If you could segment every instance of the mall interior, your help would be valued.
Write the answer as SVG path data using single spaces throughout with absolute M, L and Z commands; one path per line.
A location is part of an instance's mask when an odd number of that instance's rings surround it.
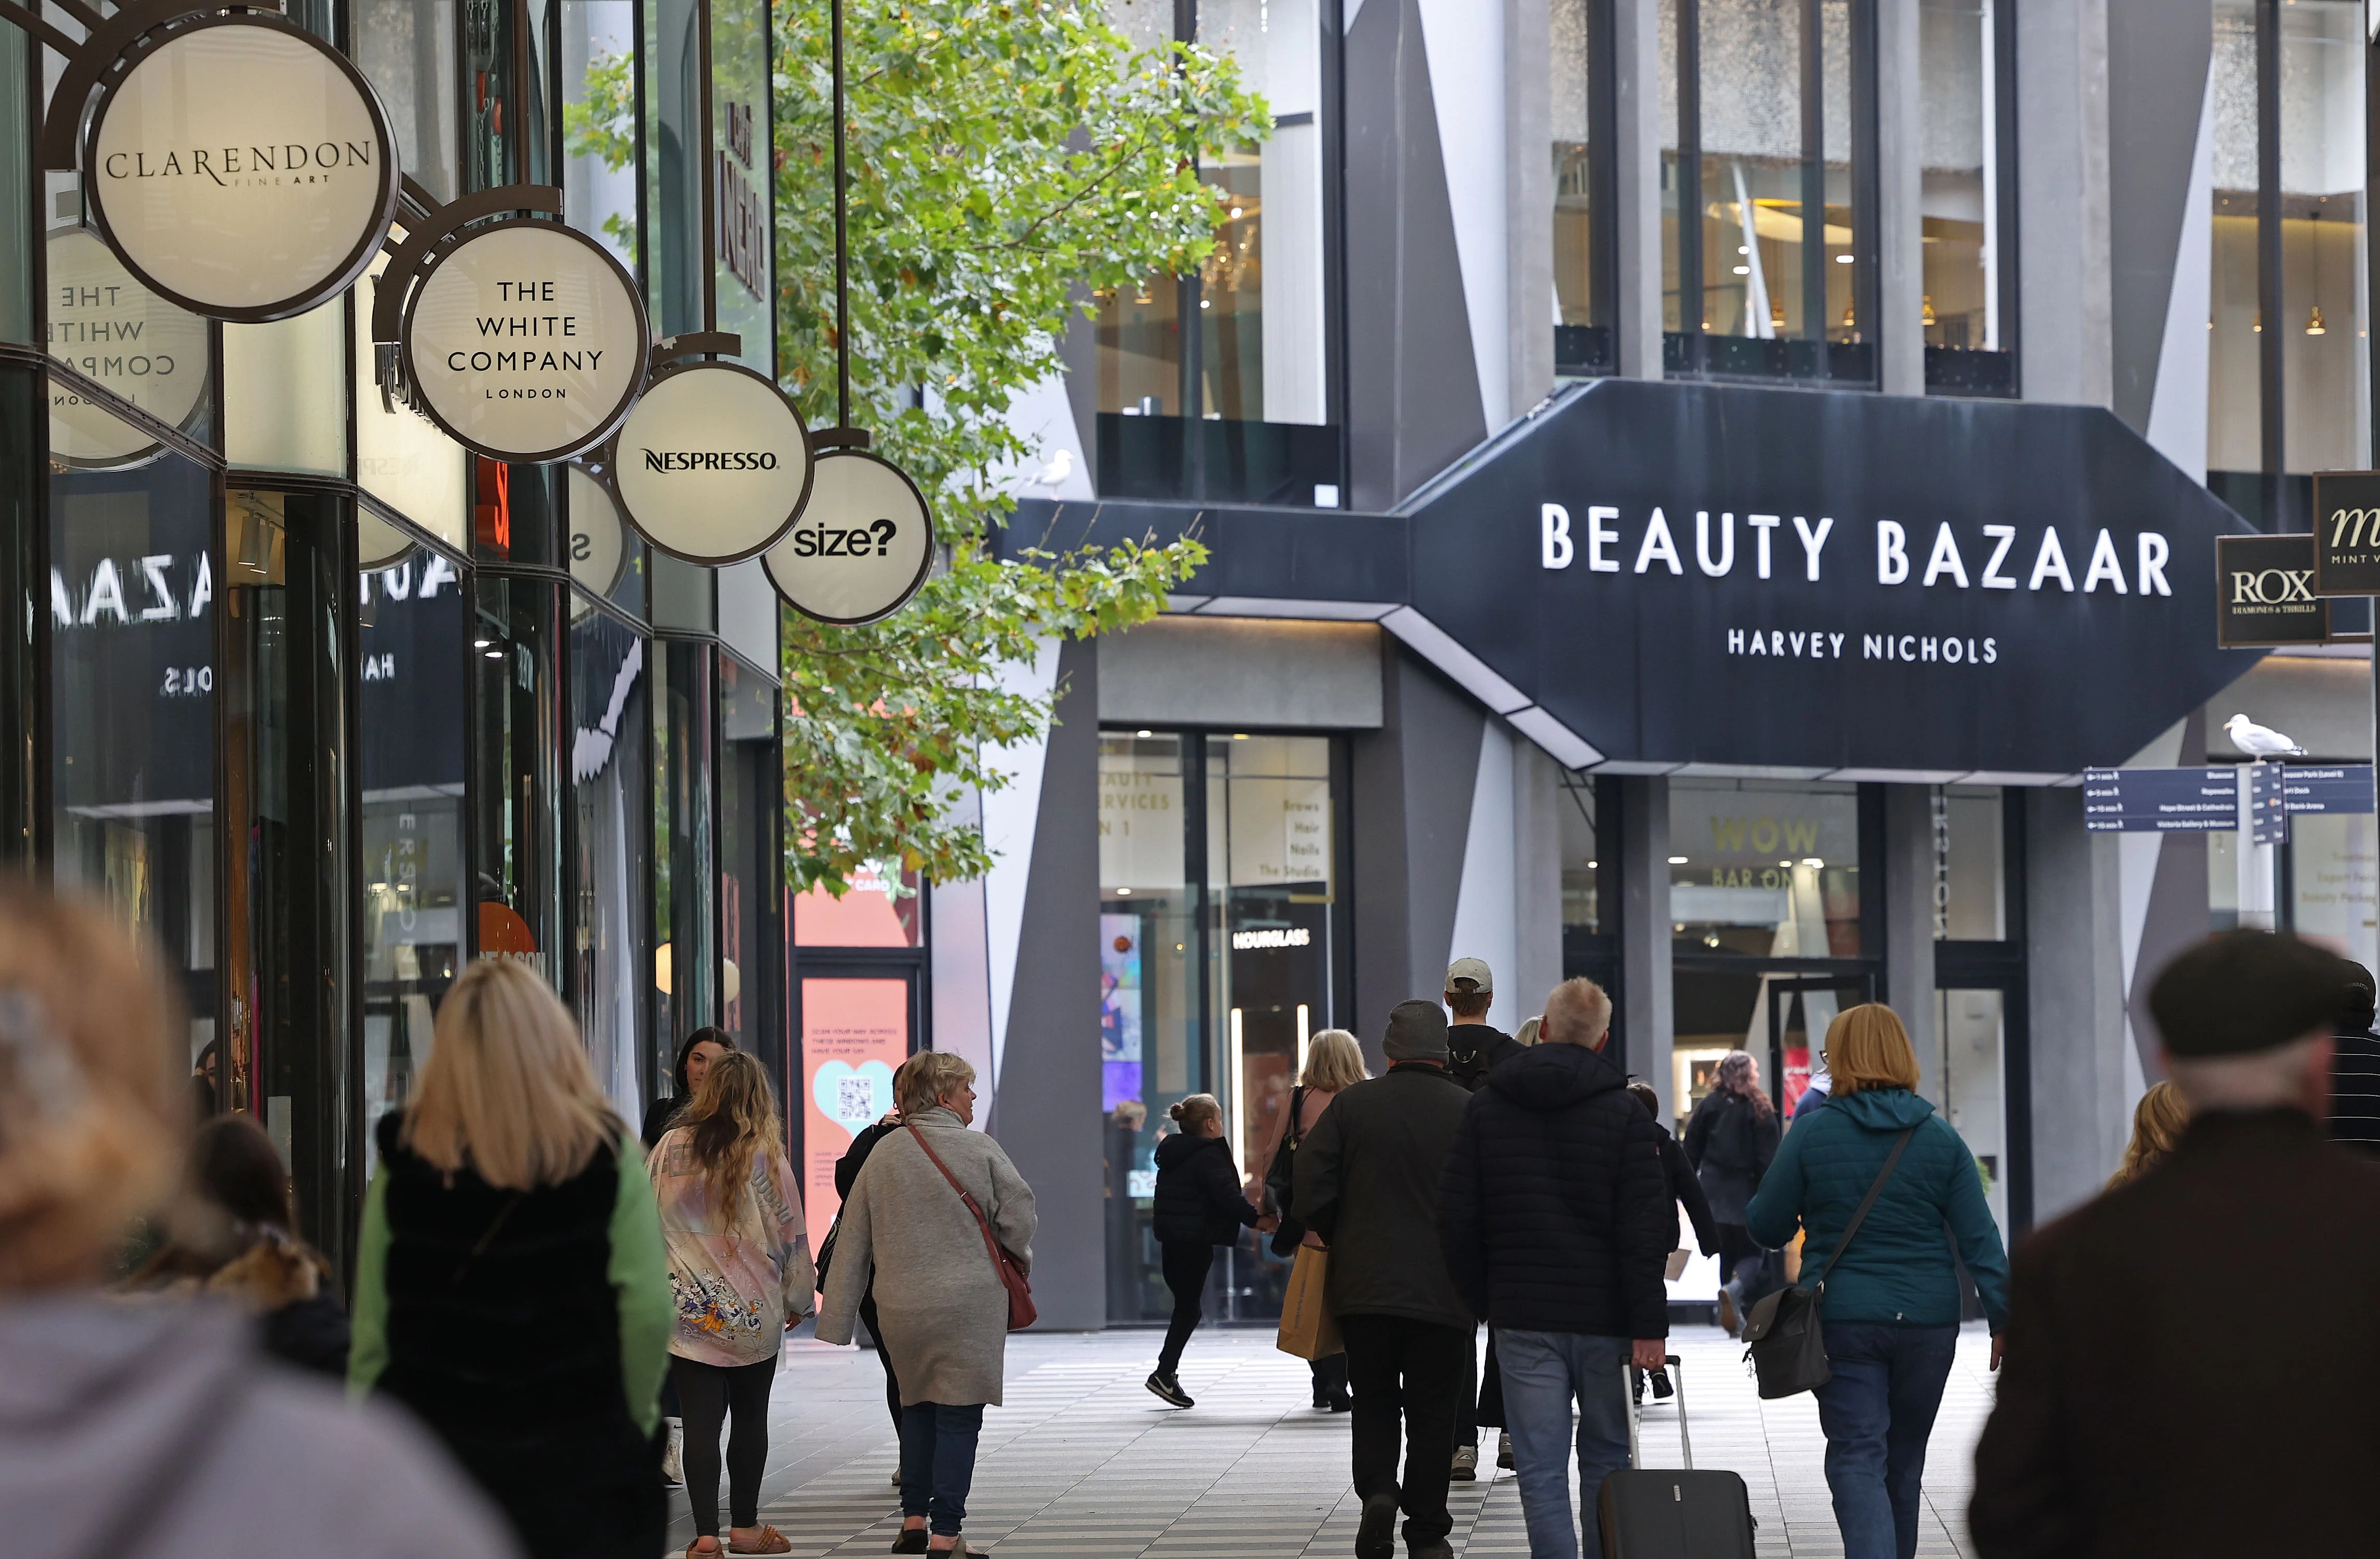
M 1211 555 L 1157 620 L 1012 667 L 1016 687 L 1062 694 L 1051 731 L 994 755 L 1010 786 L 964 797 L 998 861 L 975 882 L 864 872 L 843 896 L 787 894 L 779 599 L 757 562 L 703 569 L 643 543 L 581 465 L 490 461 L 382 393 L 369 321 L 377 277 L 278 323 L 204 320 L 140 288 L 88 223 L 79 178 L 39 154 L 57 58 L 0 22 L 0 578 L 19 622 L 0 643 L 0 848 L 94 898 L 163 947 L 188 1012 L 190 1064 L 217 1108 L 254 1114 L 289 1157 L 309 1239 L 349 1261 L 379 1115 L 406 1097 L 442 993 L 470 960 L 524 960 L 567 999 L 606 1091 L 636 1119 L 695 1026 L 722 1025 L 779 1077 L 814 1239 L 834 1216 L 832 1166 L 873 1106 L 840 1081 L 929 1046 L 969 1057 L 999 1136 L 1040 1199 L 1035 1283 L 1044 1329 L 1133 1327 L 1168 1311 L 1149 1222 L 1156 1133 L 1174 1100 L 1212 1092 L 1251 1170 L 1312 1033 L 1351 1029 L 1377 1069 L 1389 1009 L 1436 993 L 1450 958 L 1486 959 L 1507 1031 L 1572 974 L 1613 992 L 1618 1051 L 1681 1120 L 1735 1048 L 1790 1106 L 1834 1013 L 1881 999 L 1908 1021 L 1930 1098 L 1972 1145 L 2009 1236 L 2072 1206 L 2106 1178 L 2148 1075 L 2144 982 L 2175 949 L 2242 918 L 2238 834 L 2086 830 L 2084 769 L 2234 764 L 2233 713 L 2290 732 L 2311 764 L 2372 761 L 2369 618 L 2342 601 L 2336 642 L 2269 651 L 2216 643 L 2214 539 L 2309 526 L 2313 473 L 2372 465 L 2365 23 L 2350 0 L 1110 0 L 1111 20 L 1138 45 L 1194 42 L 1232 57 L 1273 111 L 1271 136 L 1202 170 L 1229 213 L 1197 272 L 1099 293 L 1061 344 L 1068 372 L 1016 400 L 1012 418 L 1035 447 L 998 551 L 1196 535 Z M 766 0 L 288 0 L 287 15 L 351 59 L 386 106 L 408 175 L 441 200 L 513 182 L 560 186 L 565 217 L 634 272 L 657 333 L 738 330 L 746 366 L 774 371 L 771 261 L 722 243 L 722 211 L 772 200 L 773 172 L 731 151 L 731 115 L 771 119 Z M 2277 922 L 2373 963 L 2380 853 L 2370 812 L 2300 819 L 2278 853 Z M 1218 1266 L 1212 1314 L 1276 1316 L 1288 1267 L 1245 1243 Z M 1670 1291 L 1694 1314 L 1715 1281 L 1699 1266 Z

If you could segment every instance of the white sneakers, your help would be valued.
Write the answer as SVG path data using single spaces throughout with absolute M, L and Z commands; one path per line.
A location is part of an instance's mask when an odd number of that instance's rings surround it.
M 685 1482 L 682 1467 L 683 1424 L 681 1419 L 670 1418 L 665 1420 L 667 1428 L 667 1440 L 662 1465 L 662 1474 L 664 1484 L 669 1487 L 683 1487 Z

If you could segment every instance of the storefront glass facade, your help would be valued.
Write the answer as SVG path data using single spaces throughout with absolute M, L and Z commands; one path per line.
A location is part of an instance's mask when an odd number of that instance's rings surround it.
M 1108 1142 L 1108 1260 L 1111 1320 L 1157 1319 L 1170 1311 L 1149 1222 L 1157 1142 L 1174 1130 L 1165 1113 L 1183 1097 L 1204 1092 L 1216 1095 L 1242 1176 L 1260 1176 L 1312 1033 L 1337 1025 L 1350 1005 L 1341 839 L 1343 756 L 1332 738 L 1217 731 L 1104 731 L 1100 741 L 1099 823 L 1102 1108 Z M 1245 1241 L 1218 1266 L 1219 1301 L 1232 1316 L 1277 1315 L 1286 1268 L 1261 1242 Z
M 664 1091 L 675 1037 L 697 1022 L 722 1021 L 778 1069 L 788 1060 L 773 616 L 720 631 L 712 574 L 680 567 L 672 600 L 657 602 L 649 557 L 584 472 L 473 457 L 379 386 L 369 318 L 383 261 L 348 294 L 274 325 L 220 325 L 164 304 L 137 285 L 85 222 L 78 175 L 36 172 L 27 126 L 56 64 L 0 24 L 0 583 L 43 608 L 0 652 L 0 852 L 98 900 L 156 944 L 188 1012 L 187 1059 L 199 1109 L 253 1114 L 288 1156 L 306 1235 L 345 1262 L 371 1161 L 370 1123 L 404 1099 L 432 1047 L 435 1005 L 469 959 L 516 958 L 550 980 L 578 1016 L 597 1074 L 625 1118 Z M 684 251 L 700 258 L 672 328 L 699 327 L 715 216 L 701 18 L 715 10 L 740 29 L 714 65 L 741 149 L 759 160 L 740 220 L 766 231 L 765 113 L 744 111 L 768 74 L 764 7 L 677 7 L 678 79 L 641 75 L 632 4 L 325 0 L 290 16 L 348 51 L 387 104 L 406 172 L 439 200 L 516 178 L 567 182 L 566 221 L 636 259 L 638 192 L 665 125 L 690 174 L 667 185 Z M 766 269 L 735 321 L 767 364 Z

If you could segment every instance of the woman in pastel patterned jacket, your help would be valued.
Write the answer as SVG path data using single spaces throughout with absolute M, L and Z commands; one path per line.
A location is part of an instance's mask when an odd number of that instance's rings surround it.
M 777 1107 L 764 1066 L 750 1055 L 732 1051 L 716 1057 L 692 1102 L 647 1159 L 657 1194 L 676 1312 L 670 1364 L 685 1412 L 683 1466 L 698 1533 L 688 1555 L 715 1555 L 722 1551 L 718 1506 L 721 1430 L 732 1414 L 733 1429 L 726 1454 L 731 1518 L 724 1553 L 781 1553 L 791 1550 L 788 1539 L 758 1520 L 759 1489 L 768 1448 L 768 1405 L 784 1332 L 811 1311 L 815 1275 L 793 1171 L 779 1137 Z

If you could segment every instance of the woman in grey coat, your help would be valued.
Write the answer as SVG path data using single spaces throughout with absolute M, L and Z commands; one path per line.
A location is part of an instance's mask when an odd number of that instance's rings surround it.
M 984 1406 L 1001 1404 L 1008 1309 L 1006 1292 L 974 1215 L 934 1161 L 937 1156 L 982 1210 L 998 1242 L 1029 1268 L 1037 1216 L 1033 1192 L 996 1142 L 966 1128 L 975 1116 L 974 1070 L 962 1057 L 929 1050 L 911 1057 L 895 1074 L 894 1088 L 904 1129 L 888 1134 L 868 1157 L 847 1201 L 816 1334 L 823 1342 L 847 1343 L 872 1271 L 881 1336 L 900 1385 L 903 1529 L 893 1553 L 965 1553 L 962 1527 Z

